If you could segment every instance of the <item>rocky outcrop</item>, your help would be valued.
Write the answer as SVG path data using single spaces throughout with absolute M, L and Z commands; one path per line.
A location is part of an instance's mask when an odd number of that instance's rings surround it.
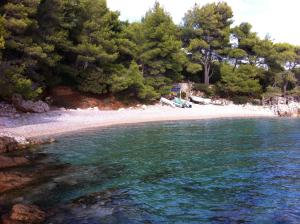
M 30 143 L 30 145 L 37 145 L 50 144 L 56 141 L 55 138 L 29 138 L 28 140 Z
M 24 112 L 28 112 L 39 113 L 48 112 L 50 109 L 49 105 L 46 103 L 40 100 L 38 101 L 24 100 L 21 95 L 17 94 L 15 94 L 12 98 L 12 102 L 15 108 L 20 111 Z
M 3 136 L 1 137 L 0 138 L 0 153 L 3 153 L 13 151 L 17 149 L 18 149 L 19 145 L 18 141 L 14 138 L 7 136 Z
M 12 133 L 5 132 L 1 133 L 0 131 L 0 153 L 4 153 L 14 151 L 21 149 L 25 149 L 31 146 L 45 144 L 47 144 L 55 142 L 55 139 L 53 138 L 25 138 L 24 136 L 20 136 L 12 134 Z
M 277 96 L 272 96 L 274 97 L 263 98 L 262 101 L 262 105 L 266 106 L 270 106 L 270 107 L 274 112 L 274 113 L 280 117 L 299 117 L 300 115 L 300 98 L 298 97 L 289 96 L 285 97 Z
M 24 149 L 32 145 L 31 141 L 22 136 L 12 135 L 14 134 L 8 133 L 0 133 L 0 153 L 5 153 L 15 151 L 20 149 Z
M 22 157 L 12 157 L 4 156 L 0 155 L 0 169 L 5 168 L 7 168 L 19 166 L 28 164 L 29 162 L 26 158 Z
M 40 207 L 33 205 L 18 204 L 14 205 L 10 214 L 2 217 L 2 222 L 5 224 L 37 224 L 42 223 L 44 222 L 46 217 L 46 213 L 39 208 Z
M 275 106 L 275 108 L 274 109 L 276 114 L 281 117 L 299 117 L 300 115 L 300 105 L 297 103 L 292 103 L 290 104 L 282 104 Z
M 28 175 L 23 174 L 16 172 L 0 172 L 0 194 L 7 191 L 18 188 L 22 187 L 28 184 L 32 181 L 32 177 Z
M 4 102 L 0 102 L 0 118 L 1 116 L 4 117 L 17 117 L 20 115 L 18 115 L 16 110 L 14 106 L 10 104 Z

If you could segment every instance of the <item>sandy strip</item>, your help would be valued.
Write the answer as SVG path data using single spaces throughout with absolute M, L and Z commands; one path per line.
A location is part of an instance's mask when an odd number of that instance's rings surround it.
M 93 128 L 115 125 L 140 123 L 145 122 L 170 121 L 183 120 L 213 119 L 214 118 L 230 118 L 265 117 L 275 117 L 274 113 L 270 109 L 259 106 L 244 106 L 230 105 L 226 106 L 206 105 L 195 105 L 190 109 L 172 108 L 165 106 L 156 105 L 141 109 L 127 109 L 115 111 L 101 111 L 97 109 L 75 110 L 57 110 L 49 112 L 45 114 L 32 114 L 13 119 L 9 118 L 0 118 L 0 125 L 1 132 L 7 132 L 28 137 L 38 137 L 56 135 L 64 133 Z

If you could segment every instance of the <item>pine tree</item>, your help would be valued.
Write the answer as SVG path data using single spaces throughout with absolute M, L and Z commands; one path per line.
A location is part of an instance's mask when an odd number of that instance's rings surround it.
M 184 22 L 183 39 L 191 55 L 191 62 L 188 68 L 190 72 L 197 73 L 202 69 L 204 73 L 204 83 L 208 85 L 210 83 L 210 79 L 212 75 L 212 69 L 216 61 L 222 60 L 222 55 L 226 52 L 225 50 L 229 47 L 230 31 L 230 25 L 232 24 L 232 20 L 233 15 L 232 10 L 225 2 L 221 2 L 217 3 L 213 3 L 205 5 L 202 7 L 196 4 L 192 9 L 187 12 L 184 18 Z M 194 65 L 196 64 L 201 65 L 202 67 Z
M 134 61 L 132 61 L 129 67 L 129 69 L 124 69 L 124 72 L 120 75 L 116 75 L 112 77 L 113 82 L 112 89 L 113 92 L 120 92 L 129 96 L 146 101 L 152 101 L 158 98 L 159 94 L 155 91 L 153 87 L 151 86 L 146 85 L 144 78 L 139 68 L 138 64 Z
M 140 25 L 136 25 L 136 37 L 134 38 L 139 47 L 139 58 L 138 63 L 140 64 L 143 75 L 145 77 L 147 85 L 152 86 L 158 93 L 163 94 L 169 93 L 171 83 L 182 79 L 182 74 L 183 66 L 186 60 L 185 53 L 181 50 L 182 44 L 178 36 L 178 29 L 172 20 L 171 16 L 156 2 L 154 8 L 147 12 Z
M 233 37 L 235 38 L 237 43 L 235 47 L 232 52 L 228 55 L 239 60 L 236 62 L 240 62 L 243 60 L 252 65 L 261 66 L 266 65 L 267 59 L 269 55 L 273 54 L 273 44 L 271 40 L 266 37 L 265 39 L 260 39 L 255 32 L 252 32 L 252 25 L 248 23 L 241 23 L 240 25 L 233 28 L 232 31 Z M 231 54 L 235 52 L 235 56 Z M 239 54 L 236 54 L 238 50 Z
M 118 18 L 118 14 L 109 10 L 106 5 L 106 1 L 102 0 L 97 1 L 91 0 L 81 1 L 83 13 L 83 19 L 85 19 L 82 25 L 82 29 L 78 37 L 78 44 L 76 49 L 77 53 L 76 62 L 76 66 L 80 71 L 78 79 L 79 81 L 79 89 L 86 92 L 96 93 L 99 94 L 110 93 L 112 82 L 111 77 L 120 71 L 122 66 L 116 66 L 116 61 L 119 55 L 117 43 L 118 33 L 121 33 L 121 24 Z
M 77 55 L 76 45 L 78 41 L 78 36 L 81 30 L 83 21 L 82 16 L 82 8 L 79 0 L 43 0 L 40 6 L 38 14 L 39 24 L 39 32 L 43 42 L 50 46 L 52 46 L 54 50 L 51 56 L 57 60 L 55 66 L 43 66 L 43 72 L 49 86 L 51 86 L 63 82 L 74 85 L 78 71 L 75 64 Z
M 9 97 L 14 93 L 20 93 L 29 98 L 33 98 L 37 96 L 41 93 L 41 88 L 35 87 L 33 84 L 32 80 L 38 80 L 39 78 L 37 71 L 37 65 L 38 61 L 47 60 L 47 51 L 51 51 L 52 49 L 37 43 L 35 34 L 37 33 L 38 23 L 35 18 L 40 1 L 38 0 L 24 0 L 20 1 L 8 0 L 2 3 L 1 7 L 4 17 L 4 26 L 7 32 L 4 39 L 5 43 L 3 53 L 3 57 L 1 65 L 2 74 L 1 75 L 1 91 L 0 95 L 5 98 Z
M 285 97 L 287 94 L 288 88 L 289 86 L 291 90 L 292 89 L 294 88 L 297 81 L 295 74 L 296 73 L 295 69 L 300 65 L 300 52 L 298 48 L 297 47 L 287 43 L 279 43 L 275 44 L 275 52 L 276 52 L 273 56 L 273 58 L 277 64 L 281 68 L 279 72 L 275 73 L 274 86 L 276 86 L 282 89 L 282 92 Z
M 221 64 L 221 80 L 218 84 L 219 88 L 224 95 L 229 96 L 242 96 L 255 97 L 259 97 L 262 91 L 262 89 L 258 79 L 258 75 L 260 74 L 259 68 L 253 65 L 247 64 L 241 65 L 235 69 L 233 66 L 225 63 Z
M 2 57 L 2 50 L 4 49 L 5 45 L 5 38 L 4 40 L 6 32 L 5 30 L 4 23 L 5 22 L 3 17 L 1 15 L 0 18 L 0 61 Z

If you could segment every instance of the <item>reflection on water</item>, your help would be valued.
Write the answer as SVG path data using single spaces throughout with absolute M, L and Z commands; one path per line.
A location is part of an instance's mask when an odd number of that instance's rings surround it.
M 60 137 L 58 143 L 42 147 L 36 154 L 45 154 L 47 158 L 41 164 L 51 160 L 54 167 L 51 175 L 45 173 L 45 178 L 37 184 L 10 196 L 10 199 L 22 196 L 22 200 L 40 205 L 50 213 L 49 223 L 300 223 L 300 121 L 284 119 L 239 119 L 237 120 L 217 120 L 161 123 L 106 128 Z

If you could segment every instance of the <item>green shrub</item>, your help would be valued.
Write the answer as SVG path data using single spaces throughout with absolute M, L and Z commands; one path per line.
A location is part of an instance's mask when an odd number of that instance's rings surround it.
M 262 92 L 262 86 L 260 85 L 258 77 L 260 73 L 259 69 L 253 65 L 245 64 L 246 65 L 241 65 L 234 70 L 234 66 L 227 64 L 222 64 L 220 69 L 221 75 L 221 79 L 218 85 L 220 91 L 223 95 L 232 96 L 240 96 L 259 97 Z
M 300 96 L 300 87 L 298 86 L 293 89 L 289 91 L 288 92 L 289 95 L 296 96 Z
M 202 83 L 195 83 L 193 86 L 193 90 L 195 91 L 199 91 L 204 93 L 206 95 L 204 96 L 210 97 L 216 95 L 216 90 L 215 86 L 211 85 L 209 85 Z
M 203 83 L 195 83 L 193 86 L 193 90 L 198 91 L 204 92 L 208 91 L 209 87 L 210 86 Z
M 265 93 L 262 95 L 266 98 L 274 97 L 278 96 L 277 97 L 282 95 L 282 90 L 278 87 L 276 87 L 268 86 L 266 89 Z
M 245 104 L 249 102 L 249 98 L 246 96 L 235 96 L 230 99 L 232 100 L 234 104 L 239 104 L 237 105 Z
M 35 85 L 32 80 L 22 74 L 24 73 L 24 67 L 10 66 L 5 67 L 4 64 L 2 68 L 0 64 L 0 71 L 2 71 L 2 73 L 0 73 L 0 98 L 6 100 L 10 100 L 13 94 L 18 93 L 16 94 L 20 94 L 26 99 L 35 99 L 39 97 L 42 93 L 43 91 L 41 87 L 35 87 Z
M 258 105 L 256 106 L 262 105 L 261 100 L 259 99 L 251 99 L 250 102 L 252 105 Z

